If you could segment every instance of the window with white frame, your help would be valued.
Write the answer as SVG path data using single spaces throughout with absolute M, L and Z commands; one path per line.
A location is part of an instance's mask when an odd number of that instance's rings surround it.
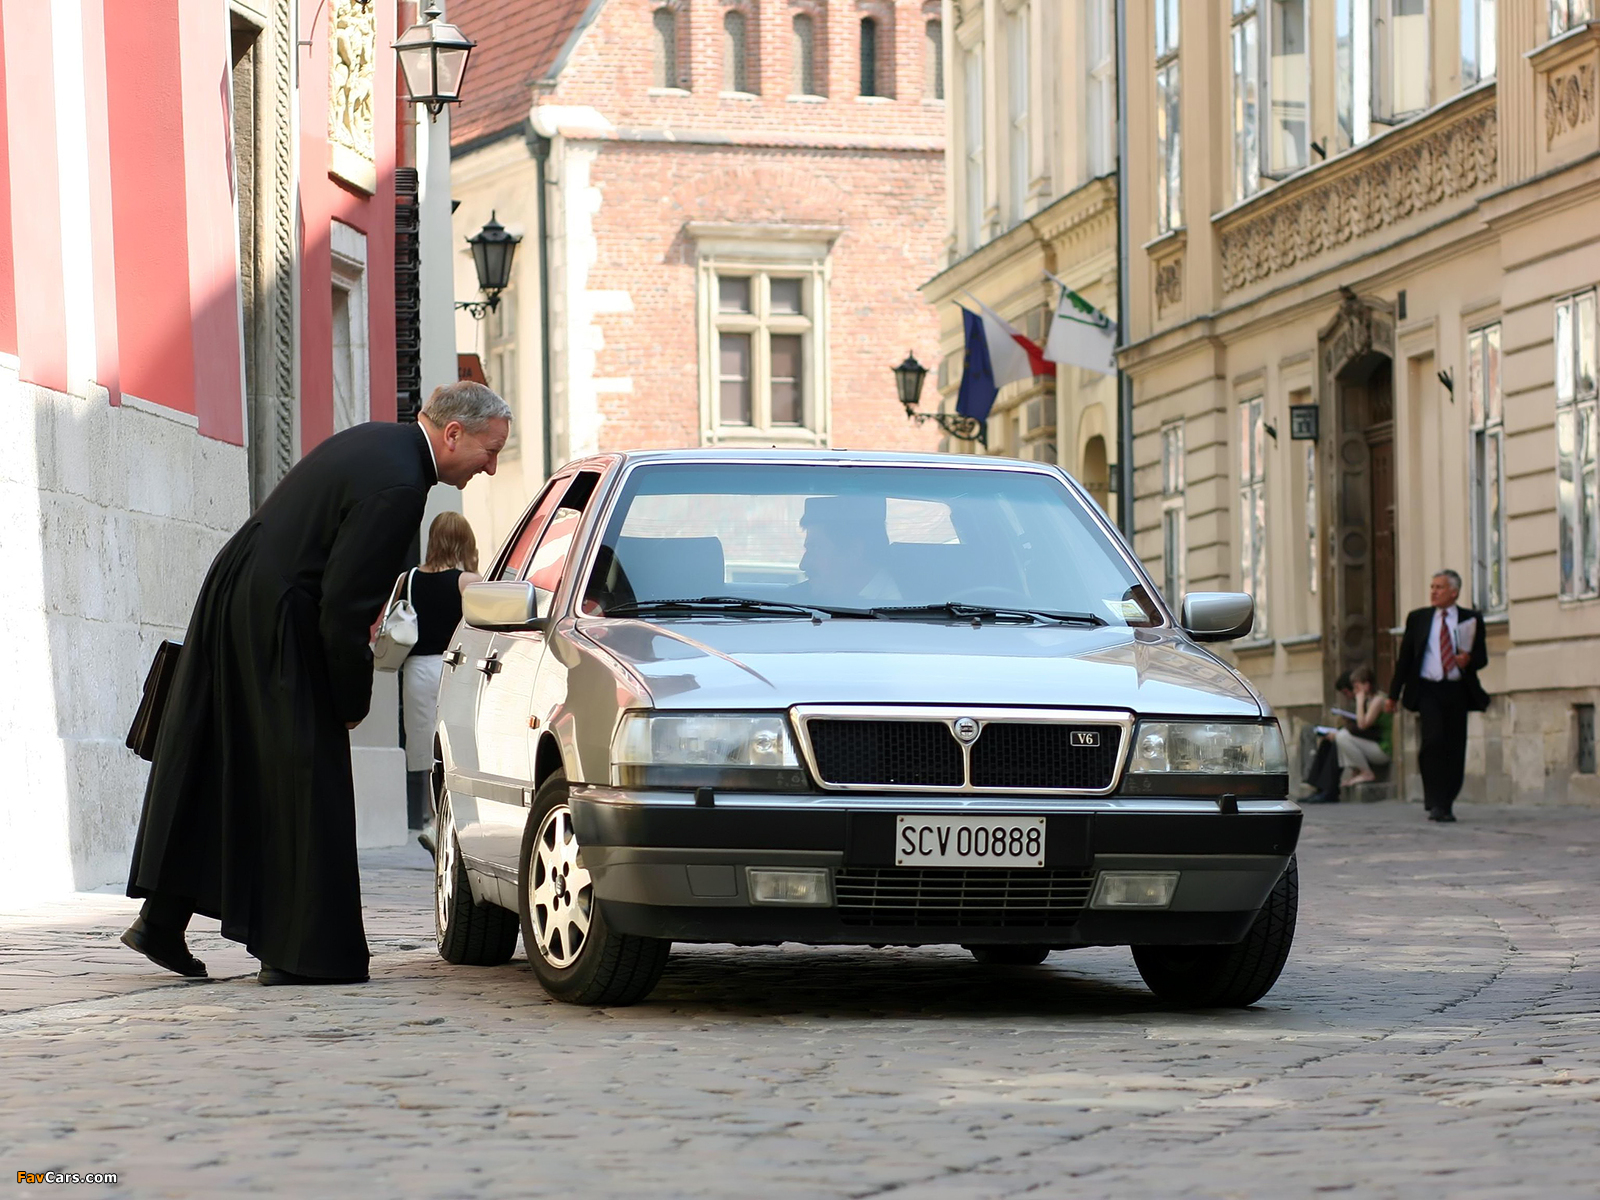
M 1557 486 L 1560 595 L 1564 600 L 1600 596 L 1600 497 L 1597 493 L 1596 364 L 1596 293 L 1592 290 L 1559 301 L 1555 308 L 1555 340 L 1556 424 L 1558 467 Z
M 982 56 L 981 45 L 965 51 L 963 58 L 965 181 L 965 208 L 967 249 L 975 249 L 984 242 L 985 222 L 984 118 L 985 114 Z
M 1496 31 L 1497 23 L 1497 0 L 1460 0 L 1461 83 L 1464 89 L 1495 77 L 1497 73 Z
M 1382 123 L 1395 124 L 1424 110 L 1428 104 L 1429 62 L 1429 33 L 1427 0 L 1371 0 L 1374 18 L 1372 33 L 1374 72 L 1372 119 Z
M 925 21 L 924 56 L 924 94 L 927 99 L 945 100 L 945 81 L 943 31 L 943 21 L 935 18 Z
M 1115 112 L 1115 44 L 1112 0 L 1085 0 L 1084 9 L 1085 22 L 1083 44 L 1085 48 L 1085 120 L 1087 172 L 1090 177 L 1104 176 L 1114 170 L 1116 161 Z
M 1232 121 L 1235 199 L 1244 199 L 1259 190 L 1261 183 L 1260 138 L 1260 91 L 1259 22 L 1255 0 L 1232 0 L 1232 20 L 1230 36 L 1230 59 L 1232 75 Z
M 1180 604 L 1185 584 L 1186 539 L 1185 534 L 1185 443 L 1184 426 L 1182 421 L 1163 426 L 1161 434 L 1162 498 L 1162 537 L 1163 593 L 1169 604 Z
M 498 303 L 483 322 L 485 329 L 485 373 L 488 383 L 507 403 L 519 419 L 513 421 L 507 447 L 512 448 L 520 418 L 518 402 L 518 365 L 516 327 L 517 294 L 513 288 L 508 288 L 500 294 Z
M 1485 612 L 1503 612 L 1507 606 L 1504 490 L 1505 492 L 1504 439 L 1500 360 L 1501 326 L 1497 323 L 1470 332 L 1467 341 L 1467 378 L 1471 429 L 1470 496 L 1473 550 L 1473 599 Z
M 1319 516 L 1317 506 L 1317 479 L 1316 442 L 1308 440 L 1303 443 L 1304 497 L 1304 529 L 1307 569 L 1306 585 L 1309 595 L 1316 595 L 1319 590 L 1320 573 Z
M 1595 15 L 1594 0 L 1548 0 L 1549 36 L 1553 38 L 1593 19 Z
M 714 229 L 700 242 L 702 435 L 708 443 L 750 441 L 825 444 L 829 422 L 826 320 L 826 245 L 718 245 Z
M 1335 0 L 1335 85 L 1337 149 L 1347 150 L 1366 141 L 1371 136 L 1372 56 L 1371 16 L 1373 0 Z
M 1008 115 L 1009 216 L 1014 224 L 1025 216 L 1028 189 L 1031 178 L 1029 120 L 1029 63 L 1028 6 L 1020 5 L 1007 16 L 1005 33 L 1007 60 Z
M 1264 41 L 1266 63 L 1263 105 L 1266 115 L 1263 172 L 1271 177 L 1281 177 L 1304 168 L 1309 162 L 1310 59 L 1308 29 L 1308 0 L 1268 0 L 1265 6 L 1267 22 Z
M 1261 637 L 1267 636 L 1267 555 L 1264 398 L 1259 396 L 1242 401 L 1239 406 L 1240 452 L 1239 477 L 1240 588 L 1254 597 L 1256 602 L 1255 633 Z
M 1156 190 L 1158 230 L 1164 234 L 1183 226 L 1182 193 L 1179 49 L 1179 0 L 1155 0 L 1156 128 L 1157 171 Z

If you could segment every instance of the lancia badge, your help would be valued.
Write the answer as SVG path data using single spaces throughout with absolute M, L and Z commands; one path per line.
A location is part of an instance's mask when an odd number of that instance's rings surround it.
M 980 726 L 976 719 L 969 717 L 960 717 L 953 723 L 953 730 L 958 740 L 964 744 L 970 744 L 976 740 L 980 731 Z

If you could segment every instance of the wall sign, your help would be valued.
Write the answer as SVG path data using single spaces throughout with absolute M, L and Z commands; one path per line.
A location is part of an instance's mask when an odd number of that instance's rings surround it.
M 1289 405 L 1291 440 L 1317 440 L 1319 435 L 1319 406 L 1315 404 Z

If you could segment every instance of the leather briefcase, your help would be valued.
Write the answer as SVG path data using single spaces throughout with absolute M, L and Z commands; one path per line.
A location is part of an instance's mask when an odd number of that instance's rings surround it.
M 160 725 L 174 678 L 182 643 L 165 639 L 158 647 L 145 681 L 141 700 L 126 739 L 126 746 L 147 761 L 153 761 Z

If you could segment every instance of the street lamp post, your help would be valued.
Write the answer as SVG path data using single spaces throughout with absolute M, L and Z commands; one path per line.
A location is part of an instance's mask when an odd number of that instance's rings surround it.
M 392 45 L 398 56 L 411 102 L 425 105 L 430 113 L 430 121 L 436 120 L 445 105 L 459 102 L 462 82 L 470 52 L 476 43 L 461 32 L 458 27 L 442 20 L 443 14 L 437 3 L 431 3 L 423 14 L 424 21 L 410 27 Z
M 893 369 L 898 397 L 909 419 L 920 425 L 932 420 L 948 436 L 967 441 L 973 441 L 986 446 L 986 422 L 963 414 L 940 411 L 922 412 L 917 410 L 927 370 L 908 350 L 907 358 Z
M 471 249 L 479 286 L 486 300 L 474 302 L 456 302 L 456 309 L 465 309 L 475 320 L 482 320 L 488 313 L 497 309 L 501 293 L 510 283 L 513 259 L 522 236 L 509 233 L 497 220 L 493 210 L 490 219 L 478 233 L 466 239 Z

